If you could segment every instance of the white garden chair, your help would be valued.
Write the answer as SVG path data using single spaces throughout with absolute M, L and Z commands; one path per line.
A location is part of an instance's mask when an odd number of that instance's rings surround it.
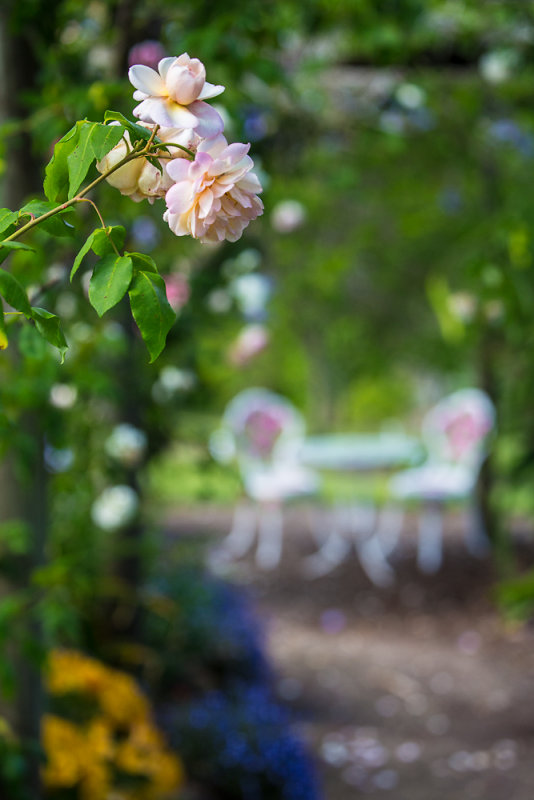
M 488 396 L 478 389 L 470 388 L 458 391 L 445 398 L 429 411 L 423 422 L 422 433 L 428 454 L 425 463 L 417 468 L 405 470 L 394 476 L 390 483 L 391 494 L 398 500 L 419 502 L 422 506 L 419 522 L 418 553 L 418 564 L 421 570 L 428 573 L 436 572 L 442 564 L 442 552 L 443 514 L 446 503 L 455 500 L 470 500 L 472 512 L 466 532 L 466 545 L 472 554 L 481 556 L 488 552 L 489 544 L 475 497 L 475 489 L 480 469 L 487 453 L 487 441 L 495 423 L 495 410 Z
M 236 509 L 231 531 L 214 557 L 217 561 L 227 561 L 244 555 L 252 546 L 257 528 L 259 534 L 255 561 L 260 568 L 267 569 L 276 567 L 281 557 L 283 526 L 282 505 L 286 500 L 313 494 L 319 489 L 318 473 L 301 465 L 297 459 L 305 429 L 304 419 L 289 401 L 270 391 L 260 388 L 252 388 L 239 393 L 226 408 L 221 426 L 210 438 L 210 452 L 221 463 L 237 462 L 245 495 L 251 502 L 240 503 Z

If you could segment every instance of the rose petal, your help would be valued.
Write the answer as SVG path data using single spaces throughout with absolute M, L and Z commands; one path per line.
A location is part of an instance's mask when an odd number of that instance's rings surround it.
M 143 121 L 161 125 L 167 127 L 194 128 L 198 122 L 197 118 L 185 108 L 169 100 L 159 97 L 150 97 L 134 109 L 133 114 Z
M 210 212 L 214 199 L 213 195 L 209 188 L 201 194 L 199 198 L 199 202 L 200 216 L 205 218 Z
M 263 188 L 256 174 L 251 171 L 239 180 L 238 185 L 240 189 L 253 193 L 259 193 L 263 191 Z
M 191 163 L 187 158 L 176 158 L 166 163 L 165 168 L 169 176 L 177 183 L 187 179 L 188 174 Z
M 202 101 L 197 100 L 187 107 L 191 113 L 195 115 L 198 123 L 194 126 L 196 132 L 201 136 L 207 139 L 213 138 L 223 131 L 224 125 L 223 121 L 219 113 L 212 107 Z
M 177 59 L 174 57 L 166 57 L 159 61 L 158 66 L 158 71 L 164 81 L 166 76 L 166 75 L 170 67 Z
M 219 95 L 225 91 L 225 87 L 221 85 L 215 85 L 208 82 L 205 82 L 204 86 L 197 99 L 200 100 L 205 100 L 210 99 Z
M 169 210 L 172 214 L 180 214 L 184 213 L 190 209 L 193 199 L 191 189 L 191 185 L 189 181 L 181 181 L 183 182 L 176 183 L 169 189 L 165 197 L 166 203 Z
M 181 66 L 185 65 L 186 66 L 188 65 L 191 60 L 191 59 L 187 52 L 185 52 L 178 57 L 176 58 L 176 62 Z
M 128 73 L 129 79 L 135 88 L 149 96 L 163 96 L 167 94 L 165 84 L 160 75 L 151 68 L 144 65 L 135 65 L 130 68 Z
M 223 134 L 220 134 L 211 139 L 205 139 L 201 141 L 198 147 L 198 152 L 208 152 L 213 158 L 217 158 L 218 156 L 229 144 Z

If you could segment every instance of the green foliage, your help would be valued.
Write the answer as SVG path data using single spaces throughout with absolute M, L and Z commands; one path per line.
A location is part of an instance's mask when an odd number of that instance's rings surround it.
M 31 319 L 32 315 L 32 310 L 25 290 L 16 278 L 7 271 L 0 269 L 0 293 L 4 298 L 8 304 L 18 311 L 22 313 L 27 319 Z
M 127 256 L 118 256 L 110 253 L 97 262 L 94 268 L 89 287 L 89 299 L 92 305 L 100 316 L 117 304 L 128 291 L 133 275 L 133 263 L 131 258 Z
M 66 156 L 69 181 L 68 199 L 73 199 L 85 178 L 90 167 L 95 160 L 100 160 L 120 141 L 125 129 L 121 126 L 108 126 L 100 123 L 85 121 L 78 123 L 78 131 L 76 147 Z
M 4 241 L 0 243 L 0 264 L 10 255 L 11 251 L 17 250 L 34 251 L 34 248 L 24 243 L 19 242 L 15 241 Z
M 59 140 L 55 146 L 53 155 L 45 170 L 45 177 L 43 186 L 45 194 L 48 200 L 55 203 L 65 202 L 68 195 L 69 181 L 68 158 L 74 151 L 78 143 L 79 137 L 79 128 L 82 123 L 78 122 Z
M 501 582 L 497 588 L 497 597 L 501 606 L 508 615 L 513 619 L 521 621 L 527 621 L 531 620 L 534 614 L 534 572 L 532 570 L 521 576 L 507 581 Z
M 176 314 L 169 305 L 166 294 L 165 284 L 162 278 L 153 272 L 139 270 L 135 275 L 129 294 L 132 313 L 151 356 L 151 363 L 159 356 L 165 345 L 167 335 L 176 318 Z
M 118 122 L 120 126 L 113 126 L 113 129 L 117 129 L 121 131 L 121 137 L 125 129 L 130 133 L 131 141 L 134 142 L 141 140 L 148 141 L 151 134 L 150 130 L 136 123 L 130 121 L 122 114 L 118 112 L 107 110 L 104 115 L 105 122 Z
M 43 338 L 60 351 L 62 363 L 68 346 L 64 335 L 62 329 L 60 320 L 58 316 L 40 307 L 32 307 L 31 311 L 32 317 L 37 329 Z
M 9 210 L 10 209 L 0 209 L 0 233 L 10 232 L 9 230 L 16 222 L 18 218 L 18 214 Z
M 40 227 L 52 235 L 59 237 L 72 237 L 75 231 L 73 225 L 64 217 L 72 215 L 72 209 L 66 209 L 39 223 Z M 35 199 L 24 205 L 20 210 L 19 217 L 26 215 L 33 217 L 39 217 L 56 208 L 56 204 L 51 202 L 46 202 L 41 200 Z
M 77 255 L 74 261 L 70 276 L 71 282 L 83 259 L 91 249 L 96 254 L 102 256 L 113 251 L 114 247 L 119 249 L 123 246 L 125 234 L 125 230 L 123 226 L 108 226 L 105 228 L 97 228 L 91 233 Z

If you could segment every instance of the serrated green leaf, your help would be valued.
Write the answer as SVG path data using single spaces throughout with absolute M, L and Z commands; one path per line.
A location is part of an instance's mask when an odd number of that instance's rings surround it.
M 134 264 L 134 268 L 140 270 L 147 272 L 153 272 L 157 274 L 158 272 L 157 266 L 155 262 L 151 257 L 147 255 L 142 253 L 132 252 L 126 252 L 125 255 L 128 255 L 132 260 Z
M 101 160 L 120 140 L 123 134 L 123 128 L 119 126 L 111 126 L 85 120 L 81 124 L 77 145 L 67 157 L 69 176 L 69 188 L 68 199 L 72 199 L 75 195 L 86 176 L 91 164 L 96 160 Z
M 44 191 L 48 200 L 56 203 L 63 202 L 67 199 L 69 181 L 69 172 L 67 158 L 72 153 L 76 146 L 78 141 L 81 122 L 77 122 L 55 146 L 53 155 L 45 170 Z
M 11 251 L 16 250 L 24 250 L 28 251 L 35 252 L 35 248 L 23 243 L 16 241 L 5 241 L 0 243 L 0 263 L 2 263 L 9 255 Z
M 3 208 L 0 211 L 0 233 L 6 232 L 11 226 L 15 224 L 18 218 L 17 213 L 10 210 L 11 209 Z
M 61 237 L 74 235 L 75 229 L 64 218 L 64 216 L 72 214 L 72 207 L 58 211 L 57 214 L 40 223 L 39 226 L 53 235 Z M 19 214 L 22 215 L 27 214 L 36 217 L 40 216 L 57 207 L 56 203 L 36 199 L 31 201 L 21 208 Z
M 92 130 L 90 137 L 92 148 L 96 159 L 100 160 L 112 150 L 120 141 L 124 133 L 124 127 L 120 125 L 114 126 L 98 123 Z
M 108 226 L 105 228 L 97 228 L 91 233 L 77 255 L 74 261 L 70 276 L 71 282 L 83 259 L 91 249 L 98 255 L 103 256 L 114 252 L 113 243 L 119 251 L 124 244 L 125 234 L 125 228 L 122 226 Z
M 167 299 L 164 280 L 160 276 L 152 272 L 139 271 L 134 279 L 129 294 L 132 313 L 151 356 L 150 360 L 151 364 L 159 355 L 164 348 L 167 335 L 175 320 L 176 316 Z
M 120 225 L 116 226 L 108 226 L 105 228 L 96 229 L 92 247 L 93 251 L 98 255 L 102 256 L 112 252 L 114 252 L 113 243 L 118 251 L 123 248 L 126 233 L 125 228 Z
M 75 147 L 67 157 L 67 161 L 69 177 L 68 199 L 72 199 L 75 195 L 81 184 L 85 178 L 89 169 L 95 158 L 94 152 L 91 143 L 91 135 L 92 127 L 97 123 L 90 123 L 85 120 L 80 123 L 80 127 L 78 141 Z
M 4 316 L 3 305 L 0 300 L 0 350 L 6 349 L 8 345 L 8 340 Z
M 105 122 L 116 121 L 120 123 L 130 134 L 132 143 L 139 140 L 149 141 L 151 134 L 151 130 L 128 120 L 125 116 L 118 112 L 108 110 L 105 112 L 104 117 Z
M 31 307 L 25 290 L 19 282 L 7 271 L 0 269 L 0 293 L 7 303 L 16 310 L 22 312 L 29 320 L 32 315 Z
M 71 270 L 70 277 L 70 281 L 72 281 L 75 274 L 80 266 L 82 261 L 85 256 L 89 251 L 91 249 L 94 237 L 98 230 L 103 230 L 101 229 L 97 229 L 92 232 L 86 240 L 84 244 L 76 256 Z
M 42 308 L 38 307 L 32 307 L 31 310 L 33 319 L 37 329 L 43 338 L 58 349 L 61 354 L 61 363 L 63 363 L 66 351 L 68 346 L 63 333 L 60 320 L 57 316 Z
M 130 257 L 111 254 L 103 257 L 95 266 L 89 287 L 89 300 L 100 317 L 107 311 L 118 303 L 127 292 L 133 276 L 133 265 Z

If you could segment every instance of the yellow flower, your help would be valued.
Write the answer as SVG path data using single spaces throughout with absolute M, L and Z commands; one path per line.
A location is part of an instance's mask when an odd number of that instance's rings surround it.
M 99 694 L 99 701 L 103 713 L 120 726 L 127 726 L 137 721 L 147 718 L 149 711 L 149 704 L 131 677 L 118 671 L 111 671 L 111 678 L 102 688 Z
M 91 694 L 97 694 L 109 679 L 109 669 L 99 662 L 76 651 L 58 650 L 51 653 L 49 659 L 49 666 L 47 680 L 47 687 L 52 694 L 65 694 L 73 692 L 79 692 Z
M 43 722 L 43 731 L 42 735 L 44 748 L 47 759 L 47 764 L 43 771 L 43 781 L 47 787 L 71 787 L 76 785 L 80 780 L 83 774 L 85 757 L 85 740 L 78 727 L 67 721 L 51 715 L 45 715 Z

